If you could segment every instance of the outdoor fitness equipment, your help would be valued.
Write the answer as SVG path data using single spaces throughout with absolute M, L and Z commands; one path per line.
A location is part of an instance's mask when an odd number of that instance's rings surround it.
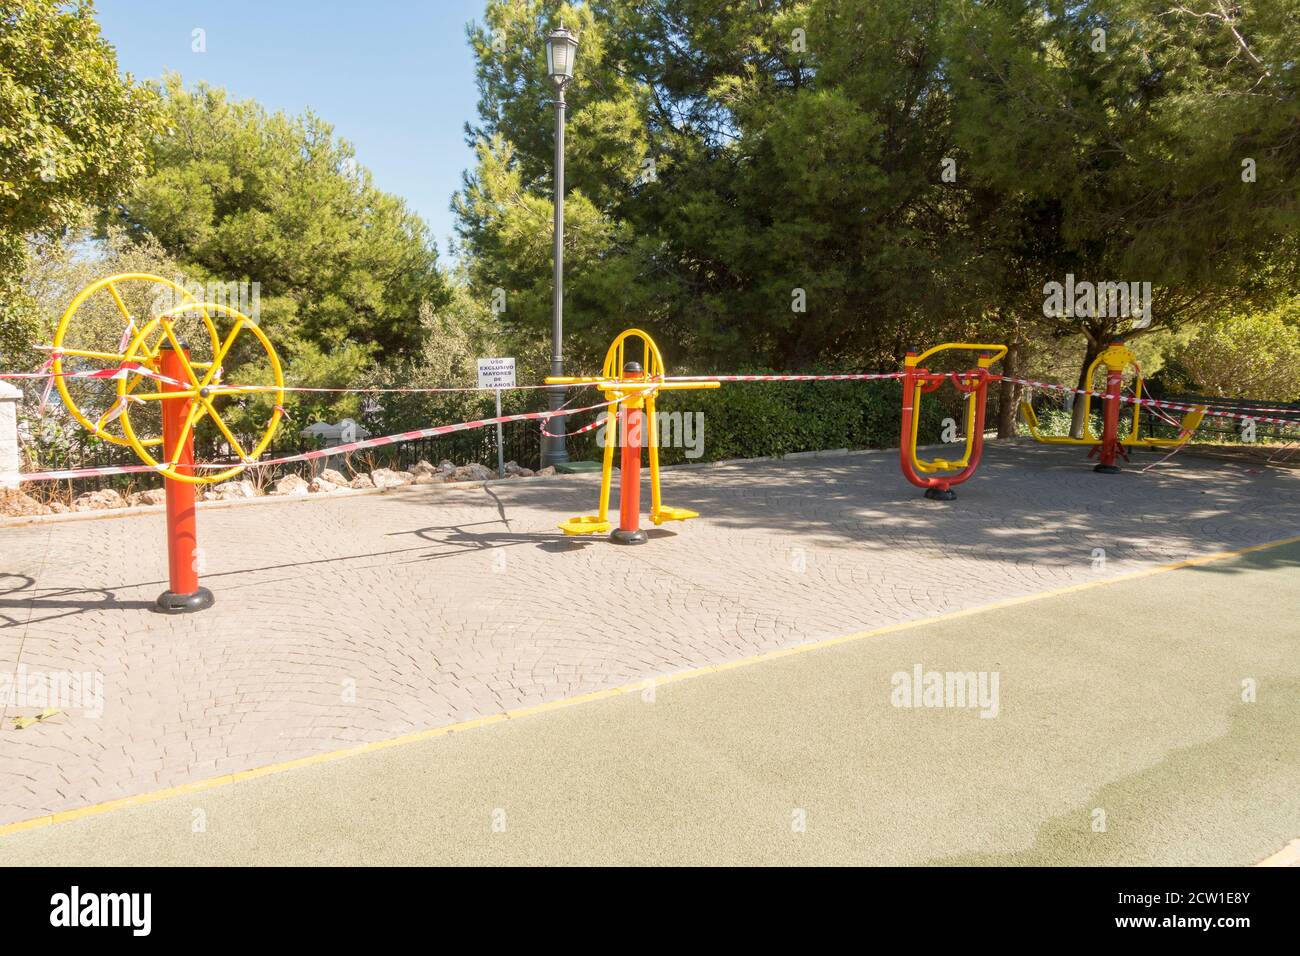
M 157 313 L 170 305 L 195 302 L 194 296 L 178 284 L 156 275 L 129 273 L 105 277 L 86 287 L 75 297 L 60 318 L 53 337 L 49 367 L 63 403 L 75 420 L 97 437 L 116 445 L 132 446 L 115 421 L 120 413 L 120 403 L 106 401 L 112 391 L 110 381 L 72 377 L 73 372 L 121 370 L 126 362 L 125 349 L 139 330 L 133 314 Z M 207 312 L 199 312 L 183 336 L 201 353 L 191 357 L 192 366 L 206 369 L 219 344 L 217 330 Z M 137 440 L 146 447 L 162 446 L 161 421 L 157 419 L 147 428 L 141 416 L 137 416 L 142 431 Z M 157 368 L 158 348 L 166 337 L 159 328 L 139 351 L 149 353 L 151 367 Z M 141 373 L 128 376 L 125 394 L 131 394 L 149 378 Z
M 1042 435 L 1036 414 L 1028 401 L 1021 401 L 1019 408 L 1021 416 L 1036 441 L 1047 444 L 1090 445 L 1089 458 L 1096 456 L 1099 460 L 1093 471 L 1100 473 L 1116 473 L 1120 470 L 1117 464 L 1118 457 L 1129 461 L 1128 447 L 1176 448 L 1186 443 L 1199 426 L 1206 412 L 1206 406 L 1197 406 L 1183 417 L 1179 425 L 1179 434 L 1174 438 L 1140 437 L 1140 401 L 1142 397 L 1143 374 L 1134 354 L 1123 341 L 1116 339 L 1093 361 L 1086 374 L 1083 401 L 1084 438 Z M 1096 372 L 1101 366 L 1105 368 L 1106 388 L 1103 398 L 1103 430 L 1101 438 L 1095 435 L 1091 428 L 1092 386 Z M 1124 436 L 1119 435 L 1119 422 L 1124 373 L 1130 366 L 1134 371 L 1132 424 Z
M 947 501 L 957 497 L 951 486 L 967 481 L 974 473 L 982 455 L 988 383 L 997 379 L 988 369 L 1006 354 L 1007 346 L 964 343 L 943 343 L 918 355 L 910 349 L 905 358 L 900 456 L 900 463 L 904 476 L 913 484 L 926 489 L 924 495 L 928 499 Z M 916 454 L 922 395 L 936 390 L 946 381 L 950 381 L 966 398 L 965 444 L 963 456 L 952 461 L 944 458 L 922 459 Z M 945 351 L 971 351 L 980 353 L 976 368 L 961 372 L 931 372 L 922 365 L 928 358 Z
M 283 414 L 283 374 L 271 341 L 252 319 L 222 304 L 199 302 L 174 283 L 153 275 L 129 274 L 107 277 L 82 290 L 61 318 L 53 345 L 52 370 L 69 413 L 95 435 L 133 449 L 142 462 L 165 477 L 170 588 L 157 598 L 157 609 L 170 613 L 193 612 L 213 605 L 212 593 L 197 583 L 201 554 L 195 542 L 195 486 L 224 481 L 239 473 L 268 447 Z M 122 316 L 124 330 L 118 350 L 78 348 L 66 344 L 72 322 L 92 294 L 107 289 Z M 116 402 L 93 422 L 68 391 L 64 355 L 90 360 L 116 371 Z M 245 447 L 218 410 L 219 399 L 252 394 L 271 395 L 274 407 L 259 440 Z M 193 460 L 194 431 L 204 419 L 210 420 L 241 464 L 196 472 Z M 181 293 L 182 303 L 164 309 L 146 321 L 137 322 L 117 285 L 143 282 L 144 287 Z M 197 329 L 209 360 L 197 360 L 180 332 Z M 243 384 L 234 387 L 222 383 L 225 373 L 238 367 Z M 223 319 L 230 328 L 222 338 L 213 315 Z M 155 391 L 139 391 L 144 381 L 156 382 Z M 109 423 L 120 422 L 121 435 L 108 432 Z M 162 447 L 161 459 L 149 450 Z
M 612 541 L 622 544 L 640 544 L 647 540 L 646 533 L 639 528 L 640 508 L 640 464 L 644 422 L 648 418 L 648 453 L 651 483 L 651 521 L 657 526 L 666 521 L 685 520 L 698 517 L 698 513 L 687 509 L 668 507 L 661 503 L 658 451 L 658 424 L 655 407 L 655 396 L 659 391 L 721 387 L 719 381 L 666 382 L 664 363 L 658 347 L 646 333 L 636 328 L 620 333 L 608 349 L 600 377 L 549 377 L 545 380 L 548 385 L 590 384 L 601 390 L 611 405 L 607 408 L 604 430 L 605 439 L 599 509 L 597 515 L 577 516 L 560 523 L 559 528 L 567 535 L 603 534 L 611 529 L 608 511 L 616 436 L 621 437 L 619 526 L 609 535 Z M 642 361 L 628 360 L 625 346 L 634 338 L 642 343 Z

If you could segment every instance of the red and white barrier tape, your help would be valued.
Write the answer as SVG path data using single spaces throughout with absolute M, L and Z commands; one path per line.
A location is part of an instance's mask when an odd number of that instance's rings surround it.
M 43 379 L 48 378 L 52 381 L 56 378 L 116 380 L 134 376 L 147 378 L 184 388 L 186 384 L 156 372 L 138 363 L 132 362 L 125 362 L 118 367 L 93 370 L 72 371 L 56 373 L 49 371 L 42 371 L 22 373 L 8 373 L 0 374 L 0 379 Z
M 1271 424 L 1290 425 L 1300 425 L 1300 419 L 1292 418 L 1280 418 L 1218 410 L 1205 406 L 1198 406 L 1146 398 L 1136 399 L 1131 396 L 1120 396 L 1120 402 L 1128 404 L 1136 404 L 1177 411 L 1190 412 L 1202 407 L 1206 416 L 1241 419 Z M 1085 394 L 1101 398 L 1107 397 L 1106 393 L 1045 382 L 1006 377 L 1001 380 L 1035 388 L 1039 388 L 1074 394 Z
M 561 385 L 521 385 L 499 388 L 473 386 L 447 387 L 321 387 L 263 385 L 240 386 L 226 383 L 209 386 L 215 395 L 223 392 L 244 393 L 276 392 L 330 394 L 419 394 L 512 391 L 591 387 L 590 383 L 572 383 Z M 902 379 L 906 372 L 886 373 L 710 375 L 670 376 L 663 378 L 664 382 L 794 382 L 817 381 L 864 381 Z M 181 387 L 185 384 L 161 375 L 137 363 L 127 361 L 115 369 L 54 373 L 48 370 L 52 359 L 38 372 L 0 374 L 0 379 L 33 379 L 62 377 L 92 379 L 119 379 L 134 374 Z M 1300 410 L 1284 407 L 1263 407 L 1217 404 L 1205 410 L 1208 416 L 1247 419 L 1279 424 L 1296 424 L 1300 419 L 1286 419 L 1263 416 L 1264 412 L 1294 412 L 1300 417 Z M 1076 394 L 1085 394 L 1105 398 L 1105 393 L 1047 382 L 994 375 L 993 380 Z M 1197 406 L 1144 398 L 1137 404 L 1180 411 L 1191 411 Z M 1133 403 L 1132 397 L 1123 396 L 1121 402 Z
M 1278 412 L 1287 413 L 1297 417 L 1294 420 L 1300 423 L 1300 407 L 1257 407 L 1224 403 L 1211 399 L 1206 402 L 1216 409 L 1227 409 L 1239 411 L 1243 413 L 1274 413 Z
M 580 428 L 576 428 L 571 432 L 547 432 L 545 420 L 541 425 L 542 433 L 548 438 L 571 438 L 577 434 L 585 434 L 591 431 L 591 429 L 601 427 L 604 423 L 604 415 L 598 415 L 595 421 L 591 421 Z M 574 412 L 564 412 L 565 415 L 572 415 Z
M 566 437 L 585 433 L 603 424 L 603 416 L 580 428 L 562 435 L 546 431 L 545 424 L 549 419 L 609 408 L 617 399 L 582 408 L 515 414 L 405 432 L 275 459 L 245 463 L 249 468 L 312 460 L 395 443 L 518 421 L 539 420 L 542 433 L 550 437 Z M 903 379 L 906 372 L 885 373 L 712 375 L 664 377 L 663 382 L 752 382 L 863 381 Z M 2 374 L 0 378 L 23 379 L 49 378 L 46 394 L 55 377 L 90 379 L 119 379 L 137 375 L 183 388 L 185 384 L 133 362 L 124 362 L 116 368 L 57 373 L 50 372 L 53 356 L 39 372 Z M 213 385 L 213 391 L 339 393 L 408 393 L 491 392 L 499 389 L 480 387 L 397 388 L 341 388 Z M 7 474 L 0 477 L 27 482 L 154 472 L 167 468 L 167 464 L 104 467 Z M 1244 413 L 1122 395 L 1119 401 L 1188 413 L 1202 407 L 1206 416 L 1237 419 L 1284 425 L 1296 425 L 1298 420 Z M 1106 393 L 1045 382 L 997 375 L 993 379 L 1035 388 L 1106 398 Z M 571 383 L 567 385 L 512 386 L 499 391 L 534 390 L 552 388 L 589 387 L 590 383 Z M 235 466 L 227 464 L 196 464 L 194 468 L 223 469 Z M 1290 409 L 1272 408 L 1263 410 L 1282 411 Z
M 906 374 L 900 371 L 891 373 L 805 374 L 723 375 L 671 376 L 663 378 L 664 382 L 691 382 L 704 381 L 737 382 L 781 381 L 787 382 L 806 381 L 858 381 L 896 379 L 901 379 Z
M 436 393 L 503 392 L 548 389 L 564 389 L 589 387 L 589 383 L 571 383 L 560 385 L 521 385 L 499 388 L 474 386 L 452 387 L 364 387 L 342 388 L 262 385 L 244 386 L 225 384 L 212 387 L 212 393 L 233 392 L 239 393 L 270 392 L 339 394 L 421 394 Z
M 1284 445 L 1268 459 L 1268 463 L 1281 462 L 1289 461 L 1293 457 L 1300 451 L 1300 443 L 1292 441 Z
M 545 420 L 562 415 L 583 413 L 605 408 L 615 403 L 611 401 L 576 409 L 522 413 L 421 429 L 357 441 L 294 455 L 245 463 L 247 467 L 263 467 L 324 458 L 411 440 L 438 436 L 499 424 L 529 420 Z M 164 470 L 168 465 L 160 464 L 155 466 L 135 465 L 6 474 L 0 478 L 25 482 L 68 479 L 154 472 Z M 221 470 L 237 466 L 230 464 L 194 464 L 195 469 Z
M 1166 455 L 1156 461 L 1152 462 L 1139 470 L 1139 473 L 1144 473 L 1164 463 L 1189 446 L 1185 443 L 1176 446 Z M 1177 437 L 1182 440 L 1185 434 L 1181 431 Z
M 457 393 L 579 388 L 589 387 L 587 383 L 573 383 L 561 385 L 519 385 L 499 388 L 475 386 L 448 387 L 318 387 L 261 385 L 239 386 L 219 382 L 222 372 L 220 368 L 210 388 L 213 393 L 232 391 L 243 393 L 279 391 L 301 393 L 346 394 L 354 393 L 387 394 Z M 53 362 L 63 354 L 56 350 L 37 372 L 0 373 L 0 379 L 39 379 L 63 377 L 68 378 L 115 379 L 133 374 L 184 387 L 184 383 L 165 377 L 133 361 L 125 361 L 117 367 L 96 370 L 54 373 L 51 369 Z M 37 346 L 41 349 L 52 350 L 50 346 Z
M 606 416 L 602 414 L 598 416 L 591 422 L 573 431 L 560 433 L 549 432 L 546 428 L 545 420 L 539 426 L 542 434 L 547 437 L 555 438 L 570 437 L 583 434 L 599 427 L 605 423 Z M 658 391 L 657 387 L 646 389 L 641 393 L 642 397 L 650 397 Z M 612 401 L 606 404 L 606 408 L 616 402 Z M 571 411 L 564 414 L 575 414 L 577 411 Z M 662 379 L 655 379 L 655 381 L 662 381 Z
M 1300 408 L 1283 406 L 1277 407 L 1258 407 L 1230 404 L 1226 401 L 1222 403 L 1215 401 L 1212 405 L 1206 402 L 1207 414 L 1217 414 L 1227 409 L 1235 410 L 1244 414 L 1233 416 L 1225 413 L 1220 417 L 1239 417 L 1263 420 L 1258 413 L 1273 412 L 1289 413 L 1295 415 L 1295 419 L 1266 419 L 1287 424 L 1300 424 Z M 1074 388 L 1053 383 L 1016 378 L 1008 376 L 999 376 L 998 380 L 1027 386 L 1077 394 L 1086 394 L 1102 398 L 1106 397 L 1106 393 L 1087 389 Z M 1174 410 L 1190 411 L 1201 406 L 1144 398 L 1138 404 Z M 1124 396 L 1121 401 L 1127 403 L 1133 403 L 1132 397 Z
M 596 420 L 573 431 L 557 433 L 548 431 L 544 422 L 540 425 L 541 434 L 547 437 L 553 438 L 570 437 L 583 434 L 599 427 L 605 423 L 605 416 L 601 415 Z
M 728 375 L 672 376 L 657 380 L 667 382 L 703 382 L 708 381 L 731 382 L 775 381 L 857 381 L 902 378 L 904 373 L 766 375 Z M 440 392 L 489 392 L 497 390 L 489 387 L 399 388 L 321 388 L 284 386 L 284 392 L 330 393 L 411 393 Z M 591 383 L 570 383 L 563 385 L 541 385 L 519 386 L 499 389 L 503 391 L 593 387 Z M 275 390 L 275 386 L 241 386 L 229 385 L 225 388 L 242 392 Z

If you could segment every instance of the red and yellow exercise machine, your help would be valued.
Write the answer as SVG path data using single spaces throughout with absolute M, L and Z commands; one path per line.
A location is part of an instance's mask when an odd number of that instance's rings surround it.
M 662 505 L 660 488 L 659 447 L 655 396 L 662 391 L 721 387 L 718 381 L 666 382 L 662 355 L 649 335 L 635 328 L 618 335 L 606 354 L 601 377 L 547 377 L 547 385 L 591 384 L 603 392 L 610 405 L 606 411 L 602 476 L 598 514 L 572 517 L 558 526 L 567 535 L 586 535 L 610 532 L 609 508 L 615 443 L 621 444 L 619 525 L 609 534 L 612 541 L 623 544 L 644 544 L 647 535 L 640 527 L 640 467 L 643 442 L 648 449 L 651 489 L 650 519 L 654 525 L 698 517 L 698 512 Z M 641 343 L 641 361 L 627 354 L 627 345 L 634 340 Z
M 952 500 L 957 496 L 951 487 L 969 479 L 975 472 L 983 451 L 985 414 L 989 384 L 1000 378 L 990 372 L 990 367 L 1007 353 L 1007 346 L 967 343 L 944 343 L 919 354 L 910 349 L 906 356 L 903 380 L 902 426 L 900 444 L 900 463 L 904 476 L 913 484 L 925 489 L 925 497 L 935 500 Z M 921 459 L 917 452 L 917 446 L 922 395 L 936 391 L 944 382 L 949 382 L 966 397 L 964 454 L 959 458 L 950 460 L 945 458 Z M 979 352 L 976 367 L 965 371 L 931 372 L 922 364 L 928 359 L 946 351 Z
M 169 589 L 157 598 L 157 609 L 171 613 L 195 612 L 213 605 L 212 593 L 199 585 L 201 553 L 196 540 L 195 507 L 197 486 L 229 480 L 267 448 L 283 414 L 283 375 L 273 344 L 253 319 L 223 304 L 198 301 L 182 287 L 163 278 L 145 274 L 121 274 L 98 280 L 78 294 L 60 319 L 52 344 L 51 370 L 64 403 L 72 417 L 101 440 L 131 448 L 148 468 L 164 476 L 169 564 Z M 271 397 L 274 408 L 256 441 L 242 441 L 221 415 L 231 399 L 256 394 Z M 225 468 L 196 470 L 193 455 L 195 429 L 209 421 L 241 463 Z M 117 373 L 109 379 L 74 377 L 75 373 L 99 369 Z M 241 386 L 222 385 L 223 377 L 236 377 Z
M 1141 437 L 1139 408 L 1143 392 L 1143 374 L 1133 352 L 1122 340 L 1114 340 L 1090 365 L 1085 377 L 1086 386 L 1082 396 L 1083 406 L 1084 437 L 1051 436 L 1041 433 L 1038 419 L 1030 403 L 1024 400 L 1020 404 L 1020 413 L 1033 438 L 1042 444 L 1091 445 L 1088 457 L 1098 457 L 1094 471 L 1101 473 L 1118 473 L 1118 458 L 1129 461 L 1128 448 L 1135 447 L 1175 448 L 1186 443 L 1199 426 L 1206 412 L 1205 406 L 1197 406 L 1179 421 L 1179 434 L 1173 438 Z M 1103 429 L 1100 438 L 1092 432 L 1091 419 L 1093 389 L 1096 373 L 1103 368 L 1105 376 L 1102 419 Z M 1133 369 L 1132 423 L 1122 436 L 1119 427 L 1125 374 L 1129 367 Z

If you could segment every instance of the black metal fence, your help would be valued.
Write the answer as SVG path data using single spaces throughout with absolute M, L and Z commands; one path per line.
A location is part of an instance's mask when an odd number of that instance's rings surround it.
M 1227 443 L 1256 443 L 1300 441 L 1300 402 L 1289 403 L 1220 398 L 1188 394 L 1157 394 L 1149 396 L 1160 400 L 1189 406 L 1204 405 L 1211 410 L 1229 411 L 1239 415 L 1250 415 L 1257 409 L 1258 418 L 1252 418 L 1251 437 L 1246 437 L 1246 422 L 1242 418 L 1206 415 L 1193 437 L 1193 441 Z M 1162 409 L 1143 405 L 1142 414 L 1143 434 L 1162 437 L 1172 437 L 1178 434 L 1178 425 L 1187 412 Z M 1259 420 L 1266 419 L 1290 419 L 1289 424 Z

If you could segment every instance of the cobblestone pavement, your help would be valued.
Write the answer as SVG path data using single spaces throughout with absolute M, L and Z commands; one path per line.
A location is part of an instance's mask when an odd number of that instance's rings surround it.
M 19 731 L 12 718 L 41 708 L 8 706 L 0 736 L 0 824 L 6 823 L 784 647 L 1300 534 L 1300 475 L 1180 457 L 1141 474 L 1142 459 L 1119 476 L 1096 476 L 1076 449 L 993 444 L 978 475 L 951 504 L 926 501 L 897 474 L 896 451 L 674 469 L 665 474 L 665 503 L 698 509 L 704 518 L 651 531 L 648 545 L 623 549 L 600 539 L 566 539 L 553 529 L 557 519 L 594 511 L 597 475 L 415 488 L 382 494 L 309 498 L 200 510 L 199 534 L 216 607 L 197 616 L 165 617 L 150 610 L 166 576 L 162 512 L 0 527 L 0 674 L 94 673 L 102 682 L 102 715 L 75 707 Z M 1099 609 L 1098 628 L 1142 628 L 1142 621 L 1110 622 Z

